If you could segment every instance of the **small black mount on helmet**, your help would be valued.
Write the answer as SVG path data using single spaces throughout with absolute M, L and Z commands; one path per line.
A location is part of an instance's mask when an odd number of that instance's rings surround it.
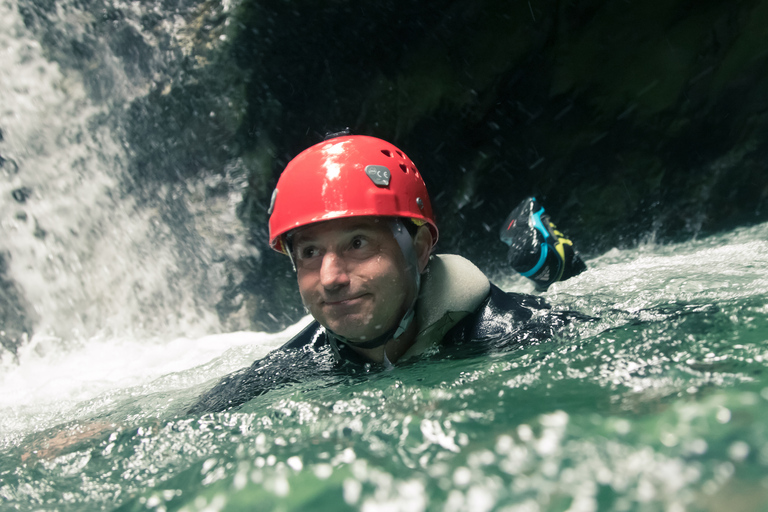
M 326 133 L 323 140 L 327 140 L 338 137 L 351 135 L 351 132 L 349 127 L 337 132 L 326 132 Z

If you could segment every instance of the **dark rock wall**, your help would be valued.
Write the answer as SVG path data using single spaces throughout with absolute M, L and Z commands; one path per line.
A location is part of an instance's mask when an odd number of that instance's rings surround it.
M 483 2 L 378 2 L 371 6 L 350 2 L 264 2 L 245 8 L 245 24 L 257 30 L 243 31 L 235 49 L 240 65 L 253 68 L 248 94 L 249 112 L 242 127 L 245 144 L 256 144 L 265 135 L 276 150 L 272 180 L 289 157 L 318 139 L 318 132 L 344 127 L 394 140 L 410 154 L 427 178 L 445 233 L 442 250 L 470 252 L 464 241 L 491 238 L 507 210 L 523 196 L 536 193 L 587 252 L 633 243 L 649 234 L 664 242 L 767 219 L 768 176 L 764 167 L 768 49 L 768 2 L 561 2 Z
M 398 143 L 416 162 L 428 182 L 442 230 L 439 251 L 467 254 L 489 271 L 502 270 L 504 250 L 495 235 L 510 208 L 526 195 L 538 195 L 561 227 L 576 240 L 582 252 L 594 254 L 615 246 L 630 246 L 642 240 L 677 241 L 768 219 L 767 125 L 768 1 L 715 2 L 501 1 L 485 0 L 474 2 L 372 2 L 262 2 L 244 5 L 241 20 L 246 26 L 233 46 L 239 65 L 252 71 L 246 94 L 249 107 L 239 134 L 245 149 L 267 143 L 274 157 L 271 175 L 260 176 L 245 219 L 265 236 L 267 194 L 261 184 L 265 179 L 271 186 L 290 157 L 319 139 L 322 132 L 348 126 L 355 132 L 379 136 Z
M 169 201 L 156 192 L 198 176 L 227 176 L 234 160 L 247 183 L 237 215 L 248 229 L 248 244 L 265 249 L 268 200 L 281 169 L 297 152 L 322 139 L 323 133 L 349 127 L 354 133 L 375 135 L 395 142 L 417 163 L 428 184 L 442 231 L 438 251 L 465 254 L 491 273 L 504 268 L 504 248 L 496 234 L 507 212 L 522 198 L 535 194 L 586 255 L 650 239 L 665 243 L 768 220 L 768 0 L 569 1 L 417 0 L 350 1 L 282 0 L 247 1 L 227 13 L 218 2 L 170 1 L 128 24 L 129 13 L 99 0 L 83 0 L 81 8 L 95 13 L 87 30 L 68 31 L 47 2 L 29 1 L 22 7 L 30 27 L 39 31 L 53 58 L 83 74 L 95 97 L 108 99 L 113 76 L 100 73 L 98 44 L 105 40 L 111 54 L 123 57 L 126 76 L 150 89 L 116 114 L 115 125 L 122 132 L 132 160 L 123 190 L 150 203 L 175 205 L 167 218 L 184 220 L 184 201 Z M 260 253 L 228 262 L 227 285 L 218 308 L 222 320 L 245 307 L 254 329 L 277 329 L 302 315 L 288 259 L 264 249 Z M 162 17 L 181 16 L 187 24 L 184 35 L 163 36 Z

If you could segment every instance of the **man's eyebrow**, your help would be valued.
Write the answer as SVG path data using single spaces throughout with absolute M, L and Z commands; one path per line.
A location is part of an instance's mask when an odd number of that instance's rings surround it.
M 296 247 L 298 245 L 302 245 L 311 244 L 316 241 L 316 237 L 305 235 L 297 234 L 292 237 L 291 244 L 292 247 Z
M 343 231 L 347 234 L 358 231 L 369 232 L 374 232 L 378 231 L 379 224 L 373 225 L 366 223 L 361 223 L 363 222 L 353 224 L 345 228 Z M 293 237 L 293 243 L 312 243 L 319 237 L 302 231 L 297 231 Z

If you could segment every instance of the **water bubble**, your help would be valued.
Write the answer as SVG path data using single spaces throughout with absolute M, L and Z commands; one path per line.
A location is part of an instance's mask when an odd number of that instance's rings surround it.
M 290 486 L 288 481 L 285 477 L 280 477 L 275 479 L 272 483 L 272 489 L 275 494 L 282 497 L 287 496 L 290 490 Z
M 498 437 L 495 448 L 495 452 L 501 455 L 506 454 L 511 450 L 514 445 L 514 442 L 512 437 L 508 435 L 502 435 Z
M 495 462 L 495 457 L 492 451 L 486 450 L 481 450 L 481 451 L 470 454 L 468 458 L 468 464 L 474 468 L 478 468 L 484 466 L 489 466 Z
M 453 477 L 453 481 L 456 486 L 463 487 L 467 486 L 471 480 L 471 472 L 469 468 L 463 466 L 458 468 L 454 472 Z
M 446 433 L 440 423 L 436 421 L 423 420 L 420 425 L 421 431 L 426 441 L 436 444 L 448 450 L 455 452 L 459 452 L 459 448 L 456 444 L 453 437 L 456 434 L 450 430 Z
M 740 401 L 743 405 L 747 406 L 756 405 L 758 401 L 757 394 L 750 392 L 745 392 L 740 395 Z
M 542 434 L 541 438 L 536 442 L 535 446 L 538 453 L 543 456 L 551 455 L 555 453 L 560 443 L 560 434 L 553 429 L 546 429 Z
M 362 489 L 362 485 L 359 481 L 351 479 L 346 479 L 343 484 L 343 495 L 345 502 L 349 505 L 355 505 L 359 500 L 361 493 Z
M 724 462 L 717 466 L 715 472 L 717 478 L 719 482 L 724 482 L 731 478 L 735 472 L 735 468 L 732 463 L 728 462 Z
M 716 418 L 719 423 L 724 424 L 728 423 L 731 419 L 731 411 L 724 407 L 720 407 L 716 414 Z
M 208 473 L 212 468 L 216 465 L 217 461 L 215 458 L 210 458 L 205 461 L 202 468 L 201 473 L 204 474 Z
M 563 411 L 556 411 L 556 412 L 549 414 L 542 415 L 541 420 L 542 425 L 549 427 L 565 427 L 569 420 L 569 415 Z
M 750 450 L 749 445 L 745 442 L 741 441 L 737 441 L 732 443 L 728 450 L 729 456 L 731 459 L 737 462 L 740 462 L 746 459 L 749 454 Z
M 313 467 L 313 471 L 316 477 L 321 480 L 325 480 L 331 476 L 333 472 L 333 467 L 329 464 L 322 463 L 317 465 Z
M 595 476 L 596 477 L 596 481 L 602 485 L 609 485 L 613 479 L 613 472 L 608 468 L 600 466 L 598 469 Z
M 350 464 L 356 460 L 356 454 L 352 448 L 346 448 L 340 453 L 333 457 L 331 464 L 335 466 L 341 464 Z
M 235 476 L 233 480 L 233 486 L 236 490 L 240 490 L 244 489 L 248 482 L 248 478 L 246 474 L 242 472 L 238 472 Z
M 646 478 L 642 478 L 638 483 L 637 490 L 638 500 L 641 502 L 648 502 L 654 499 L 656 495 L 656 490 L 651 482 Z
M 674 433 L 668 432 L 661 432 L 660 439 L 663 445 L 670 447 L 676 446 L 678 442 L 678 437 Z
M 707 452 L 708 448 L 707 442 L 703 439 L 695 439 L 690 441 L 687 446 L 690 452 L 698 455 L 702 455 Z
M 476 486 L 471 488 L 467 494 L 467 509 L 470 510 L 480 512 L 484 512 L 492 509 L 494 502 L 494 496 L 489 490 L 483 487 Z
M 533 439 L 533 431 L 529 425 L 525 424 L 518 425 L 517 432 L 519 437 L 522 441 L 527 442 Z
M 624 419 L 620 419 L 615 421 L 614 426 L 614 430 L 621 435 L 625 435 L 630 432 L 631 426 L 630 422 Z
M 286 460 L 287 465 L 296 471 L 301 471 L 303 468 L 303 464 L 301 458 L 297 456 L 293 456 Z

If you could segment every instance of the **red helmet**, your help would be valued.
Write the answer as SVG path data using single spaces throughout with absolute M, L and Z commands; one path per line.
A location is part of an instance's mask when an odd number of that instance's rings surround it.
M 270 246 L 277 251 L 286 252 L 283 242 L 283 235 L 299 227 L 328 220 L 361 216 L 383 216 L 408 218 L 420 225 L 427 223 L 435 244 L 438 237 L 438 231 L 424 181 L 412 161 L 394 145 L 383 140 L 367 136 L 343 136 L 324 141 L 305 150 L 289 162 L 279 179 L 273 195 L 270 208 L 269 233 Z

